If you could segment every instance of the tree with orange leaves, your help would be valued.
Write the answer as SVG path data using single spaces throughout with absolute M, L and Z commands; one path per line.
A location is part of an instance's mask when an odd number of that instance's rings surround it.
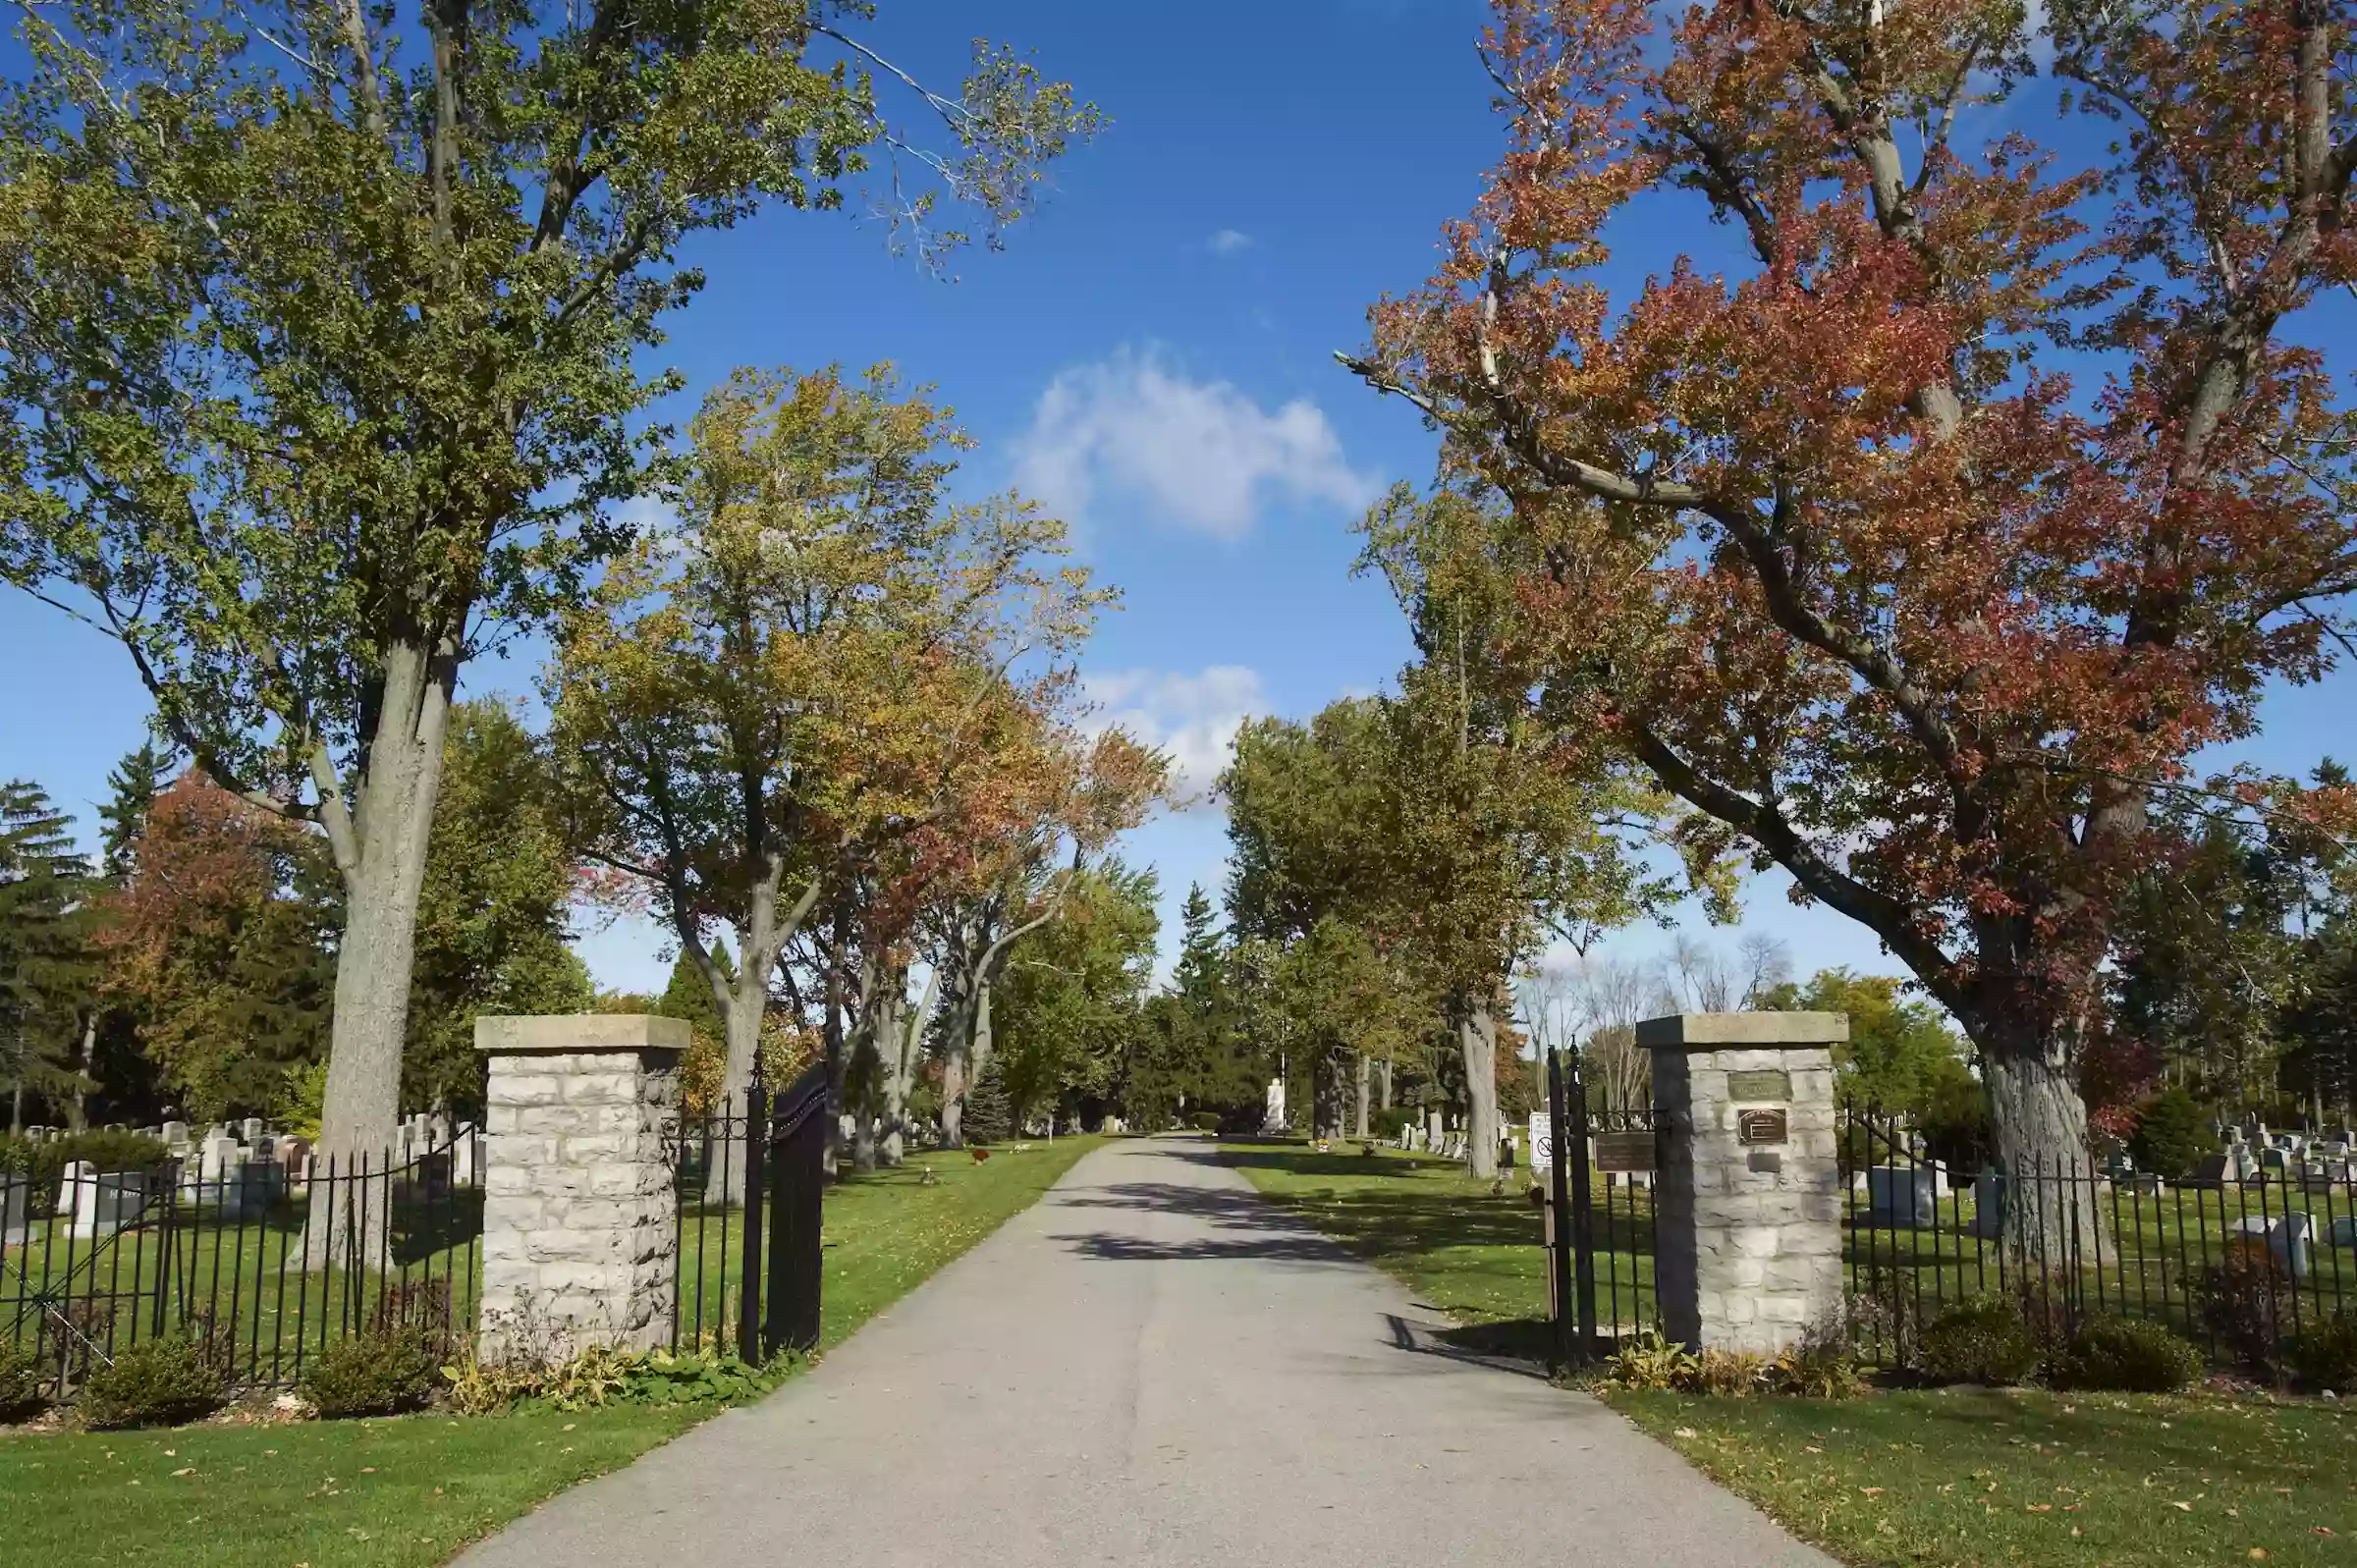
M 1023 771 L 1024 787 L 1009 796 L 994 830 L 968 839 L 972 851 L 960 877 L 945 879 L 925 912 L 930 959 L 940 975 L 945 1011 L 942 1027 L 942 1131 L 947 1147 L 960 1147 L 963 1099 L 988 1065 L 994 1049 L 992 990 L 1016 942 L 1058 918 L 1084 882 L 1093 858 L 1104 855 L 1119 835 L 1139 825 L 1169 789 L 1168 759 L 1114 728 L 1085 738 L 1068 732 L 1037 766 Z
M 687 479 L 670 496 L 679 519 L 620 559 L 583 611 L 570 617 L 548 682 L 554 750 L 571 778 L 575 836 L 588 858 L 641 889 L 709 985 L 728 1027 L 723 1095 L 745 1090 L 781 956 L 798 929 L 888 844 L 957 855 L 951 825 L 982 838 L 1054 754 L 1055 715 L 1074 685 L 1069 657 L 1110 596 L 1061 561 L 1065 527 L 1014 496 L 961 507 L 947 499 L 958 452 L 970 445 L 940 408 L 880 366 L 864 375 L 740 371 L 708 398 L 692 425 Z M 713 959 L 709 937 L 729 928 L 739 961 L 732 977 Z
M 1450 478 L 1503 497 L 1523 531 L 1519 671 L 1562 733 L 1589 727 L 1718 827 L 1695 849 L 1737 849 L 1876 933 L 1977 1045 L 2004 1166 L 2089 1158 L 2077 1060 L 2096 1024 L 2115 907 L 2144 855 L 2156 796 L 2211 788 L 2213 807 L 2326 814 L 2346 802 L 2249 778 L 2200 784 L 2190 770 L 2202 748 L 2252 734 L 2266 683 L 2317 679 L 2341 644 L 2341 599 L 2357 582 L 2348 413 L 2334 402 L 2329 309 L 2357 276 L 2357 86 L 2350 0 L 2280 0 L 2220 8 L 2158 0 L 2051 0 L 2037 29 L 2017 0 L 1722 0 L 1670 17 L 1637 0 L 1498 0 L 1480 53 L 1496 85 L 1507 149 L 1424 288 L 1374 308 L 1372 349 L 1345 363 L 1378 389 L 1409 398 L 1443 430 Z M 1616 301 L 1602 282 L 1612 240 L 1685 206 L 1704 251 Z M 2062 129 L 2043 146 L 2021 128 L 2048 50 Z M 2012 1212 L 2008 1239 L 2059 1247 L 2074 1217 Z

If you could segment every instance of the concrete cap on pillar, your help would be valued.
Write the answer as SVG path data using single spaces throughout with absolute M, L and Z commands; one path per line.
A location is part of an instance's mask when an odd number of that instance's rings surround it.
M 692 1028 L 685 1020 L 629 1013 L 528 1016 L 477 1016 L 475 1028 L 475 1049 L 487 1053 L 587 1054 L 630 1051 L 685 1053 L 692 1041 Z
M 1635 1027 L 1635 1044 L 1644 1049 L 1670 1049 L 1770 1048 L 1783 1046 L 1821 1046 L 1849 1040 L 1848 1014 L 1839 1012 L 1764 1010 L 1760 1011 L 1683 1013 L 1640 1021 Z

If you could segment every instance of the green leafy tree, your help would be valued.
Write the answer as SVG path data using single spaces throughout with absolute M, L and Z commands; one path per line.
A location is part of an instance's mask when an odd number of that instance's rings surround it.
M 1902 995 L 1906 982 L 1892 977 L 1859 975 L 1841 967 L 1820 970 L 1805 983 L 1787 982 L 1768 988 L 1757 1001 L 1765 1009 L 1841 1012 L 1850 1020 L 1848 1041 L 1835 1047 L 1836 1095 L 1844 1106 L 1920 1118 L 1956 1084 L 1972 1087 L 1965 1043 L 1931 1002 Z
M 102 862 L 106 876 L 118 880 L 128 877 L 136 867 L 138 842 L 154 800 L 169 784 L 176 768 L 172 754 L 151 739 L 125 756 L 108 778 L 110 796 L 99 812 L 102 825 Z
M 22 1133 L 28 1093 L 55 1103 L 83 1083 L 74 1064 L 90 997 L 91 970 L 84 905 L 92 887 L 87 866 L 73 846 L 70 818 L 55 809 L 45 791 L 25 781 L 0 784 L 0 1080 L 10 1095 L 10 1133 Z
M 574 884 L 547 762 L 515 713 L 499 703 L 479 700 L 454 706 L 445 745 L 442 784 L 420 897 L 409 1043 L 404 1058 L 404 1103 L 411 1108 L 447 1107 L 470 1111 L 481 1104 L 481 1062 L 472 1039 L 477 1014 L 576 1013 L 589 1009 L 593 992 L 585 967 L 567 942 L 567 910 Z
M 994 1059 L 986 1063 L 966 1096 L 964 1130 L 965 1141 L 970 1144 L 987 1144 L 1006 1141 L 1014 1127 L 1013 1104 L 1008 1089 L 1004 1062 Z
M 2172 1086 L 2160 1092 L 2145 1108 L 2129 1141 L 2129 1150 L 2139 1168 L 2175 1181 L 2190 1175 L 2201 1157 L 2218 1151 L 2219 1141 L 2213 1129 L 2211 1112 L 2193 1094 L 2181 1087 Z
M 1495 661 L 1507 607 L 1491 592 L 1497 576 L 1479 559 L 1492 518 L 1453 503 L 1419 507 L 1398 497 L 1393 512 L 1373 525 L 1380 564 L 1410 617 L 1423 658 L 1401 675 L 1401 696 L 1335 703 L 1304 728 L 1271 720 L 1245 728 L 1225 780 L 1236 869 L 1229 905 L 1244 933 L 1283 944 L 1300 940 L 1325 919 L 1363 932 L 1401 998 L 1415 997 L 1454 1037 L 1476 1174 L 1492 1174 L 1500 1126 L 1496 1089 L 1500 1025 L 1509 977 L 1553 933 L 1582 939 L 1628 918 L 1662 892 L 1633 851 L 1651 831 L 1646 800 L 1617 784 L 1551 765 L 1549 737 L 1515 709 L 1483 695 L 1497 686 L 1466 668 Z
M 1069 1102 L 1105 1101 L 1115 1087 L 1123 1060 L 1140 1029 L 1142 1006 L 1151 979 L 1158 926 L 1155 873 L 1115 862 L 1083 872 L 1066 897 L 1059 918 L 1035 934 L 1010 958 L 993 990 L 995 1048 L 1017 1125 L 1042 1108 L 1055 1112 Z
M 662 430 L 638 417 L 678 381 L 642 368 L 665 315 L 703 282 L 677 258 L 689 236 L 745 222 L 766 206 L 839 207 L 875 147 L 892 149 L 893 232 L 932 262 L 966 237 L 947 216 L 961 205 L 989 241 L 1030 205 L 1040 171 L 1096 118 L 1018 57 L 979 47 L 961 93 L 916 91 L 912 103 L 946 123 L 951 153 L 930 154 L 879 105 L 871 50 L 840 26 L 870 12 L 798 0 L 715 0 L 697 6 L 434 0 L 413 34 L 393 33 L 391 8 L 345 0 L 69 0 L 19 8 L 22 67 L 0 95 L 0 574 L 123 642 L 169 734 L 212 777 L 257 804 L 321 826 L 344 889 L 323 1147 L 380 1149 L 393 1131 L 411 991 L 416 916 L 459 673 L 489 642 L 545 620 L 625 538 L 612 507 L 645 489 Z
M 158 1072 L 166 1091 L 195 1119 L 278 1111 L 295 1088 L 290 1073 L 325 1060 L 334 979 L 341 884 L 319 835 L 222 790 L 192 772 L 158 796 L 148 813 L 133 873 L 110 886 L 99 902 L 96 944 L 102 958 L 102 994 L 134 1019 L 140 1054 Z

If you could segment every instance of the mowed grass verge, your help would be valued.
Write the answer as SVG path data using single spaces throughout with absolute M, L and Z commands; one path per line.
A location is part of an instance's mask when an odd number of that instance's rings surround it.
M 428 1568 L 568 1487 L 620 1466 L 695 1425 L 712 1410 L 617 1407 L 575 1414 L 544 1412 L 466 1419 L 431 1413 L 384 1421 L 198 1427 L 169 1431 L 0 1436 L 0 1542 L 9 1561 L 70 1563 L 94 1568 L 166 1563 L 185 1568 Z M 823 1348 L 831 1347 L 1031 1203 L 1100 1140 L 1079 1138 L 998 1152 L 983 1165 L 963 1154 L 923 1156 L 906 1167 L 850 1180 L 827 1195 Z M 928 1186 L 918 1171 L 926 1164 L 939 1174 Z
M 2063 1565 L 2145 1568 L 2258 1562 L 2306 1568 L 2357 1562 L 2357 1420 L 2330 1405 L 1959 1388 L 1886 1392 L 1838 1402 L 1780 1398 L 1707 1399 L 1670 1393 L 1611 1392 L 1609 1402 L 1708 1474 L 1806 1538 L 1852 1563 L 1948 1568 Z

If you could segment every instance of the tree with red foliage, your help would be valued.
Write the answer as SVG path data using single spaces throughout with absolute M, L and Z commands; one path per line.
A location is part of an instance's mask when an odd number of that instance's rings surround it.
M 2157 793 L 2192 790 L 2195 754 L 2254 732 L 2263 686 L 2320 677 L 2339 642 L 2339 599 L 2357 584 L 2347 415 L 2333 404 L 2330 356 L 2295 335 L 2357 276 L 2349 194 L 2357 148 L 2350 0 L 2271 0 L 2239 7 L 2052 0 L 2036 31 L 2017 0 L 1721 0 L 1671 19 L 1638 0 L 1498 0 L 1482 47 L 1508 142 L 1470 218 L 1450 225 L 1430 283 L 1372 311 L 1373 348 L 1349 367 L 1422 407 L 1444 433 L 1451 482 L 1486 485 L 1510 503 L 1543 566 L 1524 574 L 1523 674 L 1563 733 L 1588 725 L 1719 827 L 1717 840 L 1873 930 L 1976 1042 L 2005 1166 L 2089 1159 L 2078 1061 L 2097 1026 L 2114 903 L 2140 861 Z M 1691 199 L 1690 243 L 1712 246 L 1616 302 L 1604 285 L 1616 221 L 1652 223 Z M 2049 47 L 2061 129 L 2044 148 L 2021 130 Z M 2344 805 L 2270 785 L 2265 810 Z M 2040 1220 L 2008 1213 L 2007 1238 L 2031 1245 Z

